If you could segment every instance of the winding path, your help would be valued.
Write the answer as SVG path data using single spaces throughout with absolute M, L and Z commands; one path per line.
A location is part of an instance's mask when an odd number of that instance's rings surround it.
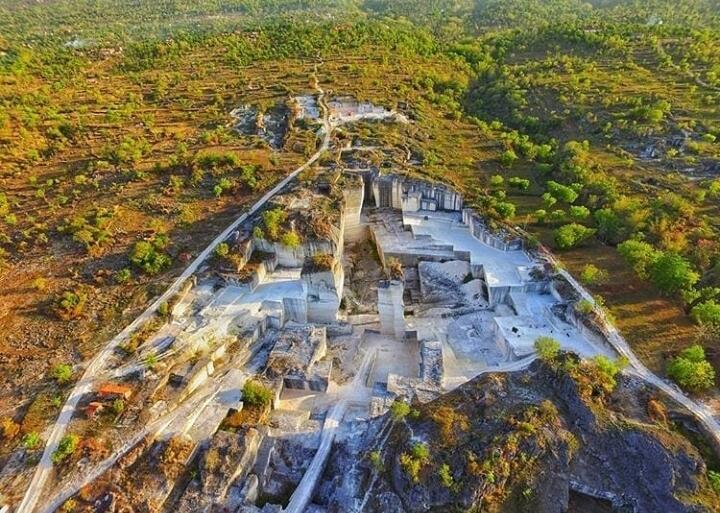
M 324 152 L 329 149 L 332 131 L 334 127 L 329 120 L 329 112 L 325 100 L 325 92 L 315 80 L 318 93 L 318 102 L 323 112 L 322 142 L 319 148 L 306 162 L 296 169 L 263 196 L 246 212 L 241 215 L 208 245 L 188 266 L 163 294 L 159 297 L 141 314 L 122 331 L 111 340 L 89 363 L 82 377 L 71 392 L 48 436 L 44 451 L 22 501 L 18 506 L 16 513 L 33 513 L 53 468 L 52 456 L 64 434 L 82 397 L 92 390 L 96 374 L 102 370 L 117 347 L 154 315 L 160 305 L 168 300 L 181 289 L 186 282 L 212 253 L 218 245 L 231 235 L 247 218 L 265 206 L 267 202 L 277 194 L 301 173 L 317 161 Z
M 685 407 L 697 418 L 713 441 L 716 451 L 720 453 L 720 424 L 710 409 L 687 396 L 676 387 L 668 383 L 648 369 L 636 356 L 625 339 L 614 325 L 608 321 L 603 311 L 597 307 L 594 299 L 586 289 L 582 286 L 566 270 L 560 269 L 560 274 L 579 291 L 583 298 L 596 306 L 596 311 L 602 321 L 607 332 L 607 340 L 620 355 L 626 357 L 630 366 L 624 371 L 636 376 L 657 388 Z

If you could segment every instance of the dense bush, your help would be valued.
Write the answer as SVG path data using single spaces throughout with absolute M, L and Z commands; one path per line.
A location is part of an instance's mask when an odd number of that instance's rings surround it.
M 162 251 L 167 245 L 167 240 L 163 237 L 157 236 L 149 241 L 140 241 L 136 242 L 130 253 L 129 259 L 132 264 L 147 274 L 157 274 L 169 266 L 171 262 L 170 257 Z
M 668 362 L 667 369 L 667 374 L 682 387 L 688 390 L 696 392 L 702 391 L 714 386 L 715 378 L 715 372 L 712 366 L 706 359 L 704 349 L 698 345 L 693 345 L 683 350 L 677 357 L 673 358 Z
M 554 238 L 556 246 L 560 249 L 569 249 L 579 245 L 595 234 L 595 230 L 576 223 L 571 223 L 558 228 L 554 233 Z
M 59 464 L 63 462 L 76 451 L 80 440 L 79 436 L 74 434 L 68 434 L 61 439 L 56 450 L 52 453 L 52 460 L 54 464 Z

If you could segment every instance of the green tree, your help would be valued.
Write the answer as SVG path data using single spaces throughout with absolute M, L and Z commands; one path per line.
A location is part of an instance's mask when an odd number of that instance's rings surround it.
M 705 390 L 714 386 L 715 378 L 715 372 L 711 364 L 706 359 L 704 350 L 701 346 L 697 344 L 684 349 L 677 357 L 673 358 L 668 362 L 667 369 L 667 374 L 682 387 L 693 392 L 697 392 Z
M 548 192 L 555 198 L 566 203 L 570 204 L 575 202 L 578 197 L 578 194 L 573 188 L 566 186 L 554 181 L 547 181 L 546 185 Z
M 560 249 L 568 249 L 577 246 L 595 234 L 595 230 L 576 223 L 573 223 L 562 226 L 554 231 L 554 238 L 556 246 Z
M 508 202 L 504 202 L 498 201 L 493 204 L 493 209 L 497 214 L 500 219 L 507 219 L 511 218 L 515 215 L 516 209 L 515 204 Z
M 170 258 L 160 250 L 161 244 L 150 241 L 137 241 L 132 249 L 129 258 L 131 263 L 147 274 L 157 274 L 170 265 Z
M 587 219 L 590 215 L 590 211 L 587 207 L 583 206 L 577 206 L 573 205 L 569 207 L 569 214 L 573 219 L 578 220 L 582 220 Z
M 493 187 L 500 187 L 504 184 L 504 180 L 503 176 L 499 175 L 492 175 L 489 180 L 490 185 Z
M 652 282 L 662 291 L 668 294 L 676 293 L 694 286 L 699 281 L 699 274 L 694 271 L 690 263 L 683 257 L 675 253 L 669 252 L 664 252 L 651 265 L 649 271 L 649 275 Z
M 621 255 L 633 268 L 636 274 L 642 278 L 647 278 L 649 269 L 658 258 L 660 254 L 653 246 L 645 242 L 631 239 L 622 243 L 617 246 L 617 250 Z
M 505 167 L 510 167 L 518 160 L 518 156 L 512 149 L 508 149 L 501 154 L 500 160 L 501 164 Z
M 710 327 L 714 329 L 720 329 L 720 304 L 714 300 L 708 300 L 693 307 L 691 311 L 691 316 L 698 324 Z
M 530 186 L 530 180 L 517 177 L 512 177 L 508 179 L 508 185 L 513 188 L 524 191 L 528 190 Z

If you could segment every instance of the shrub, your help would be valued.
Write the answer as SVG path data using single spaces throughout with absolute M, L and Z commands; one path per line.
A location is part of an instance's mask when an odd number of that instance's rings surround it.
M 512 177 L 508 179 L 508 185 L 513 188 L 524 191 L 529 189 L 530 185 L 530 180 L 517 177 Z
M 86 301 L 86 297 L 84 293 L 80 291 L 68 291 L 63 292 L 55 301 L 54 310 L 58 317 L 63 320 L 71 320 L 77 318 L 82 314 Z
M 708 473 L 708 480 L 712 488 L 716 493 L 720 494 L 720 472 L 709 470 Z
M 242 390 L 243 402 L 251 406 L 259 406 L 263 407 L 268 405 L 272 399 L 272 390 L 271 390 L 257 381 L 249 380 L 245 382 Z
M 516 212 L 516 206 L 512 203 L 499 201 L 493 204 L 493 209 L 497 215 L 501 219 L 506 219 L 510 218 L 514 216 Z
M 58 364 L 52 369 L 51 374 L 52 377 L 58 384 L 63 385 L 68 383 L 72 378 L 73 374 L 73 370 L 71 365 L 67 364 Z
M 559 200 L 569 204 L 574 203 L 578 196 L 578 192 L 572 188 L 561 184 L 557 182 L 553 181 L 547 181 L 546 184 L 547 189 L 551 196 Z
M 500 160 L 501 164 L 505 167 L 509 167 L 513 165 L 518 159 L 517 154 L 513 150 L 509 149 L 501 154 Z
M 32 283 L 32 287 L 36 290 L 41 291 L 45 290 L 47 287 L 47 281 L 44 277 L 39 277 L 34 279 Z
M 556 209 L 558 210 L 554 210 L 549 214 L 548 219 L 551 223 L 560 223 L 566 220 L 566 213 L 565 211 L 561 209 Z
M 417 459 L 421 460 L 422 462 L 426 462 L 429 458 L 429 450 L 427 444 L 419 442 L 414 444 L 412 448 L 412 456 Z
M 410 455 L 406 453 L 402 453 L 400 456 L 400 460 L 401 466 L 405 472 L 411 479 L 414 483 L 419 481 L 419 475 L 421 467 L 421 462 L 415 459 Z
M 123 399 L 118 398 L 113 401 L 111 405 L 111 409 L 116 415 L 120 415 L 125 409 L 125 403 Z
M 3 216 L 8 214 L 10 209 L 10 204 L 5 193 L 1 192 L 0 193 L 0 216 Z
M 157 314 L 161 317 L 166 317 L 168 316 L 170 312 L 170 307 L 169 305 L 165 300 L 158 305 L 157 312 Z
M 123 284 L 129 281 L 132 276 L 132 271 L 128 268 L 124 268 L 119 270 L 114 274 L 113 278 L 115 282 L 119 284 Z
M 229 244 L 225 242 L 221 242 L 215 249 L 215 254 L 220 257 L 223 258 L 227 257 L 229 253 L 230 249 L 229 248 Z
M 372 465 L 377 472 L 382 471 L 384 466 L 382 462 L 380 450 L 375 450 L 369 453 L 369 458 Z
M 451 446 L 457 444 L 457 433 L 469 431 L 470 425 L 470 419 L 463 413 L 447 406 L 440 406 L 432 410 L 431 417 L 434 423 L 438 426 L 440 433 L 440 440 L 444 446 Z
M 395 400 L 390 407 L 390 412 L 392 416 L 395 421 L 403 420 L 410 412 L 410 405 L 400 400 Z
M 312 264 L 312 269 L 315 271 L 328 271 L 332 269 L 334 262 L 334 256 L 330 253 L 317 253 L 311 257 L 310 261 Z
M 418 442 L 413 445 L 411 449 L 411 453 L 402 453 L 400 457 L 401 466 L 414 483 L 419 481 L 419 473 L 423 465 L 427 464 L 430 456 L 428 447 L 425 443 Z
M 442 464 L 438 472 L 441 482 L 446 488 L 451 489 L 453 488 L 455 483 L 451 470 L 450 466 L 447 464 Z
M 592 264 L 586 264 L 583 268 L 580 274 L 580 280 L 584 283 L 588 285 L 594 285 L 601 284 L 607 281 L 609 276 L 607 271 L 599 268 Z
M 13 439 L 19 433 L 20 429 L 20 425 L 14 421 L 11 417 L 7 416 L 5 416 L 0 419 L 0 429 L 2 433 L 4 439 L 9 440 Z
M 230 190 L 234 187 L 234 183 L 230 179 L 226 178 L 221 178 L 218 182 L 213 188 L 213 193 L 216 197 L 220 197 L 221 195 Z
M 23 437 L 21 442 L 24 448 L 30 450 L 37 448 L 41 444 L 42 440 L 39 435 L 36 431 L 32 431 L 25 434 Z
M 148 369 L 152 369 L 157 365 L 158 359 L 157 355 L 153 352 L 147 355 L 143 363 Z
M 688 390 L 695 392 L 706 390 L 714 385 L 715 377 L 715 373 L 713 367 L 706 359 L 704 350 L 701 346 L 697 344 L 684 349 L 677 357 L 673 358 L 668 362 L 667 369 L 668 375 L 682 387 Z
M 545 362 L 552 362 L 556 360 L 561 348 L 560 343 L 555 339 L 551 337 L 547 337 L 543 336 L 536 339 L 534 343 L 534 347 L 540 359 Z
M 552 196 L 551 194 L 546 192 L 547 193 L 543 193 L 542 197 L 544 204 L 545 207 L 549 209 L 557 203 L 557 199 Z
M 545 222 L 547 215 L 547 214 L 546 210 L 542 209 L 537 209 L 534 214 L 536 218 L 537 222 L 541 224 Z
M 301 244 L 301 239 L 297 232 L 293 231 L 286 231 L 281 238 L 280 242 L 285 246 L 293 249 L 298 248 Z
M 132 264 L 147 274 L 157 274 L 170 265 L 171 262 L 170 257 L 161 251 L 166 245 L 166 238 L 157 236 L 152 241 L 140 241 L 136 242 L 130 254 L 130 260 Z
M 60 464 L 75 452 L 78 446 L 80 440 L 78 436 L 74 434 L 67 434 L 60 441 L 57 448 L 53 453 L 51 458 L 54 464 Z
M 277 241 L 280 235 L 280 231 L 282 224 L 287 220 L 287 214 L 279 207 L 265 211 L 263 214 L 263 223 L 265 228 L 265 232 L 271 241 Z
M 77 507 L 77 501 L 71 498 L 68 498 L 62 505 L 60 509 L 63 513 L 70 513 L 74 511 Z
M 583 206 L 578 206 L 572 205 L 569 209 L 569 215 L 574 219 L 578 220 L 582 220 L 587 219 L 590 215 L 590 211 L 587 207 Z
M 491 176 L 489 181 L 491 186 L 494 187 L 500 187 L 502 186 L 504 182 L 504 178 L 500 175 L 495 175 Z
M 554 233 L 554 239 L 558 248 L 563 249 L 568 249 L 577 246 L 595 234 L 595 230 L 576 223 L 571 223 L 558 228 Z
M 221 152 L 210 150 L 198 152 L 195 157 L 195 163 L 202 168 L 209 169 L 217 169 L 223 167 L 237 167 L 239 164 L 239 159 L 234 153 L 226 152 Z
M 584 299 L 577 302 L 575 306 L 576 310 L 583 314 L 589 314 L 594 311 L 594 304 L 588 300 Z
M 692 318 L 699 324 L 709 326 L 715 329 L 720 329 L 720 304 L 713 300 L 709 300 L 692 307 L 691 314 Z

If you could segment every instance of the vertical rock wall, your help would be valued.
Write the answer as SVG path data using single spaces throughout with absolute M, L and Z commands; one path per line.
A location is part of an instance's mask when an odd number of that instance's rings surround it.
M 359 179 L 351 183 L 346 186 L 343 191 L 344 205 L 344 238 L 346 242 L 356 242 L 365 238 L 366 227 L 361 224 L 361 213 L 365 196 L 365 188 L 362 179 L 358 178 Z
M 342 295 L 344 282 L 344 271 L 343 267 L 339 262 L 335 261 L 331 270 L 315 272 L 307 272 L 303 271 L 302 277 L 307 285 L 307 322 L 330 323 L 336 321 Z
M 403 340 L 405 336 L 404 302 L 403 298 L 404 290 L 404 284 L 398 280 L 382 281 L 378 287 L 378 309 L 381 328 L 381 333 L 385 335 L 394 337 L 398 340 Z

